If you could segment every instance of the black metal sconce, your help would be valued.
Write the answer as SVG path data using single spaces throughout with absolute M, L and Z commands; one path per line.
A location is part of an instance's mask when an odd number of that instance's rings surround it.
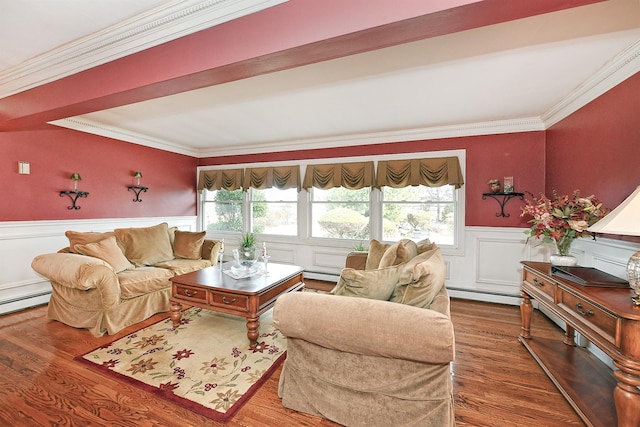
M 524 200 L 524 193 L 510 192 L 491 192 L 489 193 L 483 193 L 482 198 L 483 200 L 490 197 L 496 200 L 500 206 L 500 212 L 496 213 L 496 217 L 510 217 L 510 213 L 505 213 L 504 208 L 507 201 L 514 197 L 518 197 L 522 200 Z
M 67 209 L 72 210 L 78 210 L 82 208 L 77 205 L 78 198 L 84 198 L 88 197 L 89 193 L 88 192 L 80 191 L 78 189 L 78 181 L 82 180 L 78 172 L 73 172 L 70 177 L 73 183 L 73 190 L 60 191 L 60 197 L 67 196 L 71 199 L 72 205 L 67 207 Z
M 134 174 L 134 178 L 136 179 L 136 185 L 130 186 L 128 186 L 128 191 L 134 191 L 135 195 L 136 195 L 135 199 L 132 200 L 135 202 L 142 202 L 142 199 L 139 198 L 141 192 L 147 192 L 148 188 L 140 185 L 142 176 L 142 173 L 138 171 L 137 170 Z

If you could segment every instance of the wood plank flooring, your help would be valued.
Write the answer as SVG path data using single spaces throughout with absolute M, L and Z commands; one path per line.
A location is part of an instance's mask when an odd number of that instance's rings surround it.
M 103 376 L 74 361 L 74 357 L 168 316 L 159 314 L 114 336 L 95 338 L 87 331 L 75 329 L 46 319 L 46 306 L 0 316 L 0 426 L 224 426 L 128 385 Z M 452 314 L 456 335 L 456 360 L 452 367 L 455 401 L 456 422 L 458 427 L 474 426 L 563 427 L 584 425 L 555 387 L 517 339 L 520 328 L 520 315 L 517 307 L 453 299 Z M 281 367 L 227 425 L 231 427 L 242 426 L 336 426 L 333 422 L 283 408 L 276 392 Z M 539 313 L 534 312 L 532 330 L 537 336 L 554 337 L 562 336 L 561 330 Z M 314 287 L 313 281 L 307 280 L 308 287 Z M 323 283 L 315 283 L 321 289 Z

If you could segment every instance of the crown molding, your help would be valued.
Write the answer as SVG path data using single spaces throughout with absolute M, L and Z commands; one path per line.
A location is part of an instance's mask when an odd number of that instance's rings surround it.
M 613 58 L 589 78 L 576 88 L 557 104 L 547 111 L 541 117 L 547 130 L 552 126 L 594 100 L 633 75 L 640 71 L 640 40 L 638 40 Z
M 86 133 L 105 137 L 158 149 L 184 155 L 188 155 L 194 157 L 199 157 L 199 151 L 191 149 L 187 147 L 167 141 L 153 138 L 147 135 L 128 131 L 83 118 L 74 117 L 48 122 L 49 124 Z
M 192 149 L 172 142 L 153 138 L 139 133 L 124 131 L 118 128 L 107 126 L 98 122 L 76 117 L 53 121 L 49 124 L 83 132 L 102 136 L 172 152 L 200 158 L 207 157 L 250 154 L 261 152 L 294 151 L 300 150 L 333 147 L 355 146 L 385 143 L 436 139 L 467 136 L 473 136 L 538 131 L 545 131 L 544 124 L 538 117 L 509 120 L 471 123 L 467 124 L 403 130 L 397 131 L 369 133 L 285 141 L 231 147 L 227 145 L 223 148 Z
M 198 157 L 207 157 L 250 154 L 262 152 L 292 151 L 333 147 L 341 147 L 400 142 L 487 135 L 539 131 L 545 131 L 544 124 L 538 117 L 529 117 L 520 119 L 480 122 L 455 125 L 409 129 L 394 131 L 357 134 L 277 142 L 273 141 L 249 146 L 224 147 L 224 153 L 219 149 L 206 149 L 200 150 Z
M 120 58 L 220 24 L 285 2 L 290 0 L 175 0 L 103 30 L 42 54 L 0 73 L 0 99 Z

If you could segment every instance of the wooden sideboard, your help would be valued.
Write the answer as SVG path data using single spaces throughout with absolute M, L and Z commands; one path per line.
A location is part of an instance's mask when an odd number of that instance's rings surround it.
M 631 289 L 583 286 L 552 275 L 549 263 L 523 261 L 521 293 L 524 300 L 521 306 L 522 330 L 519 339 L 543 369 L 587 425 L 607 427 L 640 427 L 640 341 L 640 307 L 631 305 Z M 542 338 L 531 335 L 531 320 L 532 308 L 531 299 L 535 299 L 540 305 L 566 322 L 566 332 L 563 340 Z M 574 332 L 577 331 L 611 358 L 617 369 L 613 371 L 587 350 L 574 345 Z

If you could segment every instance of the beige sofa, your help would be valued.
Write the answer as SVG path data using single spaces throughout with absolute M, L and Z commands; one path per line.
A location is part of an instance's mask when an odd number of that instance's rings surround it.
M 48 307 L 47 317 L 77 328 L 87 328 L 95 336 L 115 333 L 156 313 L 168 311 L 171 292 L 171 277 L 211 266 L 216 262 L 220 246 L 218 241 L 205 239 L 205 232 L 184 232 L 164 223 L 151 227 L 125 228 L 103 233 L 66 231 L 70 246 L 57 252 L 36 256 L 32 262 L 32 268 L 51 281 L 52 293 Z
M 280 379 L 279 392 L 284 407 L 323 417 L 347 426 L 427 426 L 442 427 L 455 425 L 450 364 L 454 359 L 454 333 L 449 310 L 449 299 L 444 283 L 446 268 L 439 249 L 428 242 L 417 245 L 405 241 L 386 246 L 372 240 L 369 256 L 365 253 L 352 253 L 347 259 L 347 265 L 331 295 L 307 292 L 287 294 L 278 298 L 274 310 L 274 324 L 287 338 L 287 356 Z M 364 270 L 355 269 L 351 266 L 368 268 Z

